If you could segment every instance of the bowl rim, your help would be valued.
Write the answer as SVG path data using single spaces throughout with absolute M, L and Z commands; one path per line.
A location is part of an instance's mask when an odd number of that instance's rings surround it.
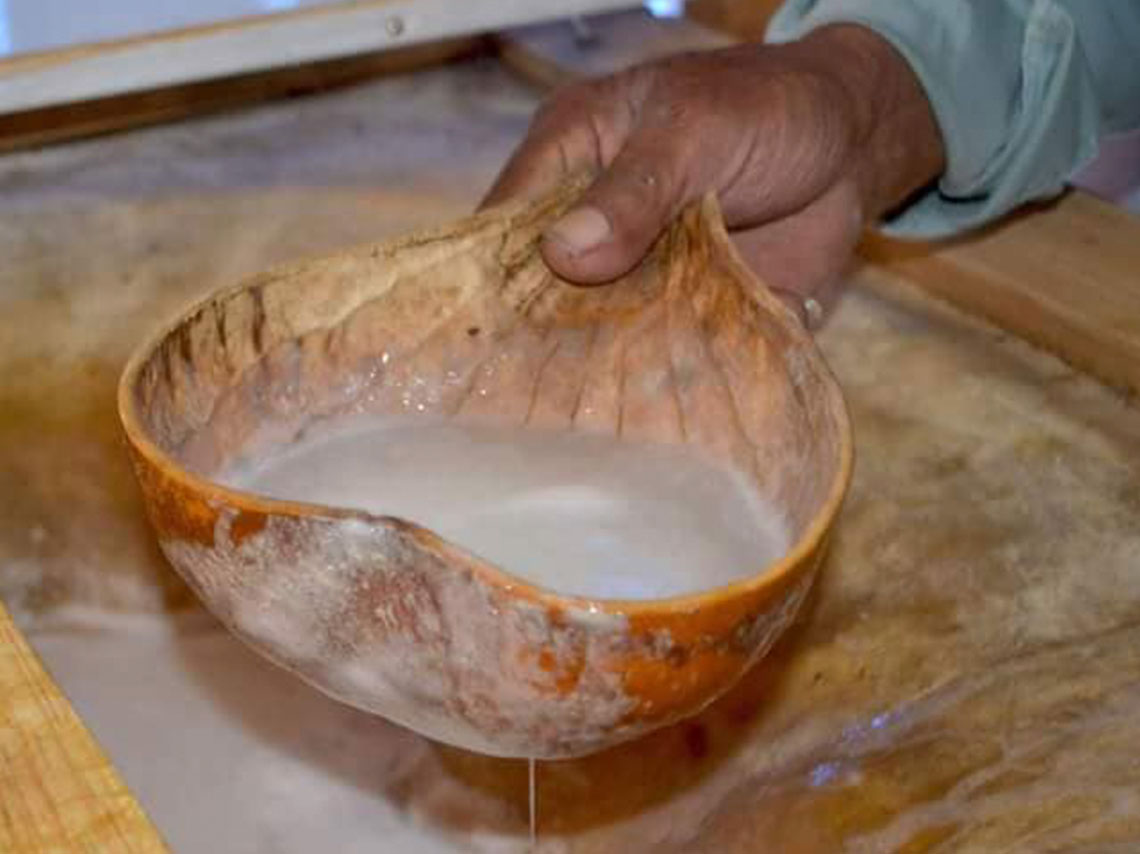
M 470 552 L 410 519 L 352 508 L 273 498 L 230 487 L 188 470 L 152 440 L 143 423 L 134 391 L 144 365 L 172 333 L 210 305 L 246 291 L 257 280 L 266 285 L 311 263 L 386 246 L 391 251 L 429 236 L 443 236 L 453 233 L 457 224 L 423 230 L 395 240 L 359 245 L 314 258 L 304 259 L 244 277 L 234 284 L 211 292 L 183 307 L 133 350 L 123 369 L 117 387 L 117 411 L 128 442 L 147 463 L 190 492 L 203 496 L 212 506 L 237 508 L 263 515 L 321 519 L 325 521 L 357 520 L 373 526 L 395 527 L 411 532 L 424 545 L 462 559 L 479 580 L 500 590 L 552 609 L 632 618 L 682 616 L 753 595 L 786 582 L 825 540 L 839 513 L 852 479 L 854 463 L 854 438 L 849 410 L 842 388 L 809 332 L 782 301 L 778 300 L 746 265 L 729 237 L 715 200 L 708 195 L 701 204 L 715 240 L 721 244 L 738 277 L 753 284 L 753 296 L 769 310 L 782 313 L 791 334 L 807 347 L 824 381 L 830 417 L 836 419 L 839 437 L 839 460 L 827 493 L 806 528 L 782 556 L 734 582 L 685 594 L 649 599 L 623 599 L 564 594 L 536 584 Z M 468 217 L 467 225 L 502 217 L 504 210 L 523 207 L 525 202 L 515 202 Z

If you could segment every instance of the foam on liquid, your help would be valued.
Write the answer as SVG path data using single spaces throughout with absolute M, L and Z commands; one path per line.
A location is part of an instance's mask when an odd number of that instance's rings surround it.
M 234 467 L 220 479 L 233 486 L 272 497 L 360 509 L 413 521 L 513 574 L 556 592 L 600 598 L 650 599 L 708 590 L 755 574 L 787 550 L 789 537 L 781 514 L 761 500 L 742 477 L 687 448 L 626 442 L 606 437 L 515 428 L 497 428 L 394 418 L 356 419 L 303 440 L 265 458 Z

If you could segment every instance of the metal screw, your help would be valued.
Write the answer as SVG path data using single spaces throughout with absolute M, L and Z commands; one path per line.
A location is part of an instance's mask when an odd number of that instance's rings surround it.
M 385 21 L 385 28 L 388 35 L 394 38 L 402 35 L 405 29 L 405 23 L 402 17 L 398 16 L 392 16 Z
M 572 30 L 574 45 L 580 49 L 585 49 L 595 47 L 601 42 L 597 32 L 590 24 L 586 18 L 579 16 L 575 16 L 570 19 L 570 25 Z

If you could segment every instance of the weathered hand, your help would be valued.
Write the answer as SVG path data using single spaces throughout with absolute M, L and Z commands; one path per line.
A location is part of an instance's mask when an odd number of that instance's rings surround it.
M 565 88 L 547 101 L 537 113 L 527 137 L 503 169 L 483 204 L 543 191 L 570 173 L 592 168 L 599 175 L 579 204 L 547 233 L 542 252 L 552 269 L 583 285 L 609 281 L 632 268 L 682 206 L 712 190 L 717 193 L 728 224 L 744 257 L 770 286 L 791 295 L 789 301 L 802 313 L 806 296 L 830 306 L 864 225 L 932 180 L 942 169 L 941 141 L 928 103 L 910 67 L 882 38 L 859 26 L 832 26 L 783 46 L 749 46 L 680 56 Z

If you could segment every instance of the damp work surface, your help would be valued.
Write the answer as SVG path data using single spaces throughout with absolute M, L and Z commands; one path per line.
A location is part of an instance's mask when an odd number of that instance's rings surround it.
M 851 289 L 819 341 L 847 394 L 857 439 L 856 472 L 830 555 L 803 616 L 760 668 L 696 718 L 604 754 L 535 768 L 541 854 L 1045 854 L 1133 854 L 1140 840 L 1140 409 L 1062 363 L 900 286 L 892 290 Z M 173 850 L 181 854 L 343 854 L 473 852 L 521 854 L 528 849 L 528 763 L 467 755 L 337 703 L 252 653 L 200 608 L 160 556 L 147 528 L 114 413 L 115 379 L 129 352 L 182 306 L 250 271 L 462 216 L 470 210 L 526 128 L 537 96 L 491 64 L 462 64 L 257 109 L 0 159 L 0 516 L 0 598 Z
M 289 446 L 234 466 L 219 478 L 225 484 L 269 497 L 363 510 L 412 521 L 509 572 L 539 586 L 562 594 L 609 599 L 652 599 L 696 593 L 756 575 L 788 549 L 788 534 L 780 513 L 761 499 L 741 474 L 718 465 L 687 446 L 627 442 L 608 437 L 506 427 L 474 426 L 426 419 L 366 417 L 327 427 Z

